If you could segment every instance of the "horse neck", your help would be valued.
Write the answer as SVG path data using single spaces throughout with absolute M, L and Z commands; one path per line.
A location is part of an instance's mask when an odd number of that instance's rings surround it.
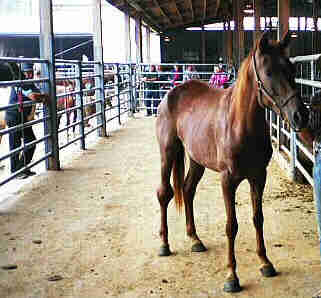
M 258 100 L 258 93 L 256 81 L 251 66 L 243 79 L 238 80 L 234 88 L 233 97 L 231 108 L 233 112 L 232 113 L 234 116 L 233 123 L 238 122 L 238 126 L 245 128 L 248 130 L 255 131 L 261 127 L 265 128 L 265 110 L 259 105 Z

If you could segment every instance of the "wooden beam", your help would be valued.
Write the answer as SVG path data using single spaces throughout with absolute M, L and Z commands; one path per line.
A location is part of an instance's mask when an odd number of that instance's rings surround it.
M 221 0 L 217 0 L 216 3 L 216 16 L 221 5 Z
M 180 20 L 183 22 L 183 17 L 175 1 L 173 4 L 173 5 L 175 9 Z
M 189 4 L 192 17 L 192 21 L 194 21 L 195 17 L 193 5 L 192 0 L 188 0 Z
M 255 46 L 256 42 L 256 40 L 260 37 L 261 31 L 260 19 L 262 10 L 262 0 L 254 0 L 254 22 L 255 20 L 254 24 L 253 41 L 253 46 Z
M 278 40 L 281 40 L 283 35 L 289 30 L 289 26 L 290 6 L 290 0 L 278 0 L 278 13 L 279 21 L 278 36 Z
M 168 21 L 171 25 L 173 23 L 166 13 L 164 11 L 159 4 L 157 0 L 153 0 L 154 4 L 156 5 L 158 9 L 164 17 L 167 21 L 168 19 Z
M 159 24 L 156 23 L 149 15 L 146 11 L 146 10 L 141 7 L 137 2 L 136 0 L 126 0 L 127 4 L 131 6 L 141 15 L 142 15 L 143 20 L 149 25 L 158 31 L 162 31 L 162 29 Z
M 203 0 L 203 14 L 202 19 L 205 20 L 206 18 L 206 14 L 207 4 L 207 0 Z

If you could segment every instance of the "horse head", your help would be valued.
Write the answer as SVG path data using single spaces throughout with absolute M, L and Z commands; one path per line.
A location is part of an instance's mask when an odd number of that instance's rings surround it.
M 308 111 L 304 104 L 296 87 L 295 78 L 295 73 L 296 73 L 294 65 L 290 62 L 288 52 L 289 52 L 290 34 L 288 32 L 281 41 L 277 42 L 270 40 L 267 33 L 264 33 L 262 37 L 260 38 L 252 55 L 252 62 L 255 76 L 258 88 L 258 102 L 263 107 L 267 107 L 273 110 L 289 123 L 294 130 L 298 131 L 306 127 L 308 120 Z

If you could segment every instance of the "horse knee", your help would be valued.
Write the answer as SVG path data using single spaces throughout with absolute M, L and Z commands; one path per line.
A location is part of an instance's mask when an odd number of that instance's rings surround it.
M 171 186 L 171 185 L 166 186 L 162 185 L 157 189 L 157 197 L 160 204 L 160 205 L 167 206 L 172 198 L 173 198 L 174 194 L 174 192 Z

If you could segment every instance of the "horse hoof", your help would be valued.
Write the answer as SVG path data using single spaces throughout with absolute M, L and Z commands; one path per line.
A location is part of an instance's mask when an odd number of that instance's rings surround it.
M 192 246 L 191 251 L 194 252 L 203 252 L 207 251 L 207 249 L 203 244 L 202 242 L 197 242 L 199 243 L 196 243 Z
M 260 273 L 261 271 L 262 276 L 267 277 L 273 277 L 277 275 L 277 273 L 274 268 L 273 265 L 267 265 L 265 266 L 260 268 Z
M 162 256 L 170 256 L 171 254 L 171 252 L 169 248 L 169 245 L 162 245 L 160 248 L 159 254 L 157 255 Z
M 230 280 L 225 282 L 223 290 L 226 292 L 230 293 L 234 293 L 239 292 L 243 289 L 240 287 L 239 280 L 237 279 L 233 280 Z

